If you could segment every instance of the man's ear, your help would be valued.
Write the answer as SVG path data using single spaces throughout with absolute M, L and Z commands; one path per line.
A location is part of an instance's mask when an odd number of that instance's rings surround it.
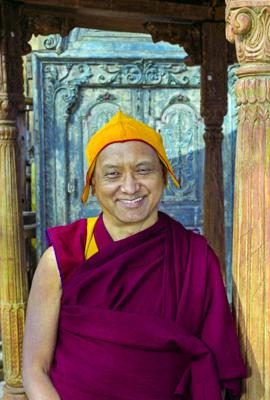
M 163 176 L 164 186 L 166 187 L 168 183 L 168 171 L 164 164 L 160 161 L 162 168 L 162 172 Z
M 95 195 L 95 177 L 93 176 L 91 180 L 91 192 L 94 197 Z

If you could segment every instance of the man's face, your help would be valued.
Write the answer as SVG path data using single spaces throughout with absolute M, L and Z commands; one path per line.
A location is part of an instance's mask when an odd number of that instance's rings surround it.
M 98 156 L 92 181 L 93 194 L 96 196 L 104 214 L 111 222 L 117 225 L 143 223 L 153 220 L 157 217 L 157 207 L 164 189 L 164 176 L 161 164 L 156 152 L 148 145 L 142 142 L 136 141 L 130 141 L 121 143 L 114 143 L 106 147 Z

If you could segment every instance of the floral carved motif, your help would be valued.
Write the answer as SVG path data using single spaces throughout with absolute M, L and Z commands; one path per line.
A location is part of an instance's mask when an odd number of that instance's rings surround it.
M 226 21 L 227 25 L 226 30 L 227 39 L 231 42 L 235 42 L 238 61 L 241 63 L 251 63 L 255 62 L 264 63 L 270 63 L 270 7 L 244 7 L 234 10 L 229 10 L 227 14 Z
M 254 124 L 269 120 L 270 118 L 270 80 L 266 78 L 244 78 L 237 81 L 235 86 L 235 90 L 237 99 L 237 103 L 239 107 L 239 111 L 238 113 L 239 119 L 239 123 L 241 124 L 246 120 L 251 127 L 255 125 Z
M 135 85 L 140 84 L 155 85 L 157 84 L 173 86 L 179 85 L 184 86 L 199 86 L 198 74 L 188 74 L 188 69 L 184 63 L 180 63 L 176 64 L 172 63 L 159 63 L 158 65 L 153 61 L 137 61 L 127 64 L 106 64 L 100 67 L 104 71 L 101 73 L 97 73 L 98 81 L 99 84 L 119 85 L 124 84 Z

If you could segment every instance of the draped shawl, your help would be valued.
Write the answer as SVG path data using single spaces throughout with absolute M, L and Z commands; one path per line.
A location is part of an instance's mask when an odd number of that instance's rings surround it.
M 83 219 L 67 226 L 52 228 L 47 231 L 49 244 L 54 246 L 63 287 L 57 340 L 54 357 L 50 372 L 50 377 L 62 400 L 169 400 L 173 399 L 202 400 L 221 400 L 221 388 L 228 388 L 234 396 L 240 393 L 240 379 L 245 376 L 245 368 L 241 358 L 233 321 L 224 288 L 217 258 L 204 237 L 185 229 L 182 225 L 163 213 L 159 213 L 158 222 L 149 228 L 122 240 L 113 241 L 106 230 L 101 215 L 95 227 L 94 234 L 99 251 L 86 261 L 84 255 L 87 220 Z

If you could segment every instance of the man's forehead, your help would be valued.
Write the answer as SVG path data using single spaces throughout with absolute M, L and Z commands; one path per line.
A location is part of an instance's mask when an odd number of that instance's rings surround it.
M 141 141 L 127 141 L 121 142 L 113 143 L 105 147 L 100 153 L 97 158 L 97 162 L 99 160 L 105 162 L 110 162 L 110 160 L 116 160 L 121 158 L 128 159 L 136 158 L 137 159 L 144 159 L 149 160 L 158 158 L 157 152 L 149 145 Z

